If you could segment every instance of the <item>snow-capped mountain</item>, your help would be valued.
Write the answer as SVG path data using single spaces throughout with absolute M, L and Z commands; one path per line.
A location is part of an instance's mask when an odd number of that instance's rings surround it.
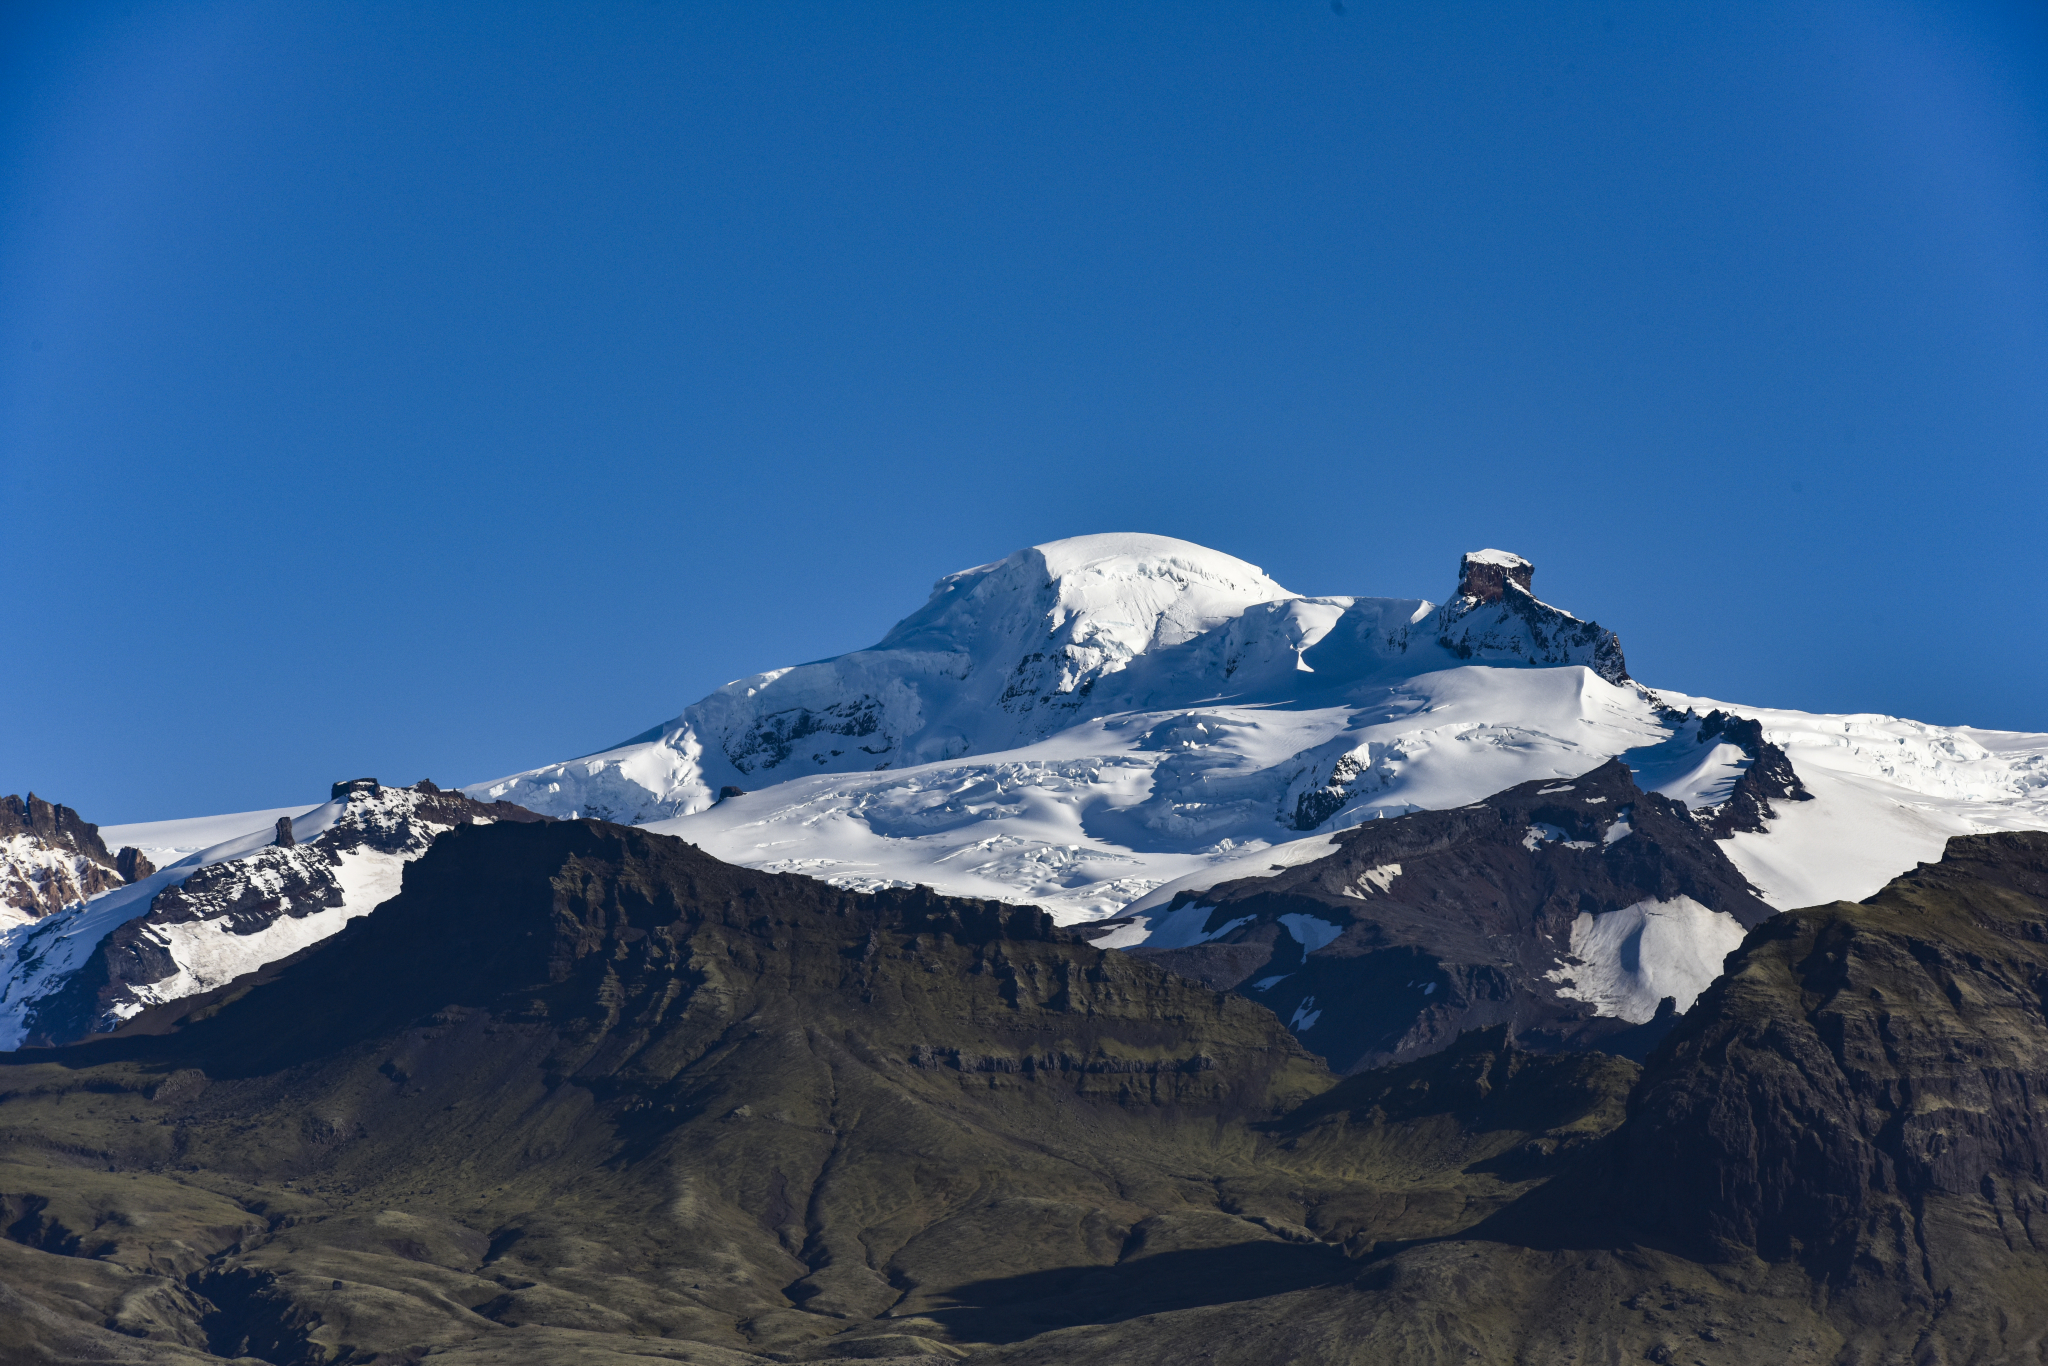
M 1466 660 L 1588 666 L 1612 684 L 1626 682 L 1625 663 L 1613 635 L 1534 599 L 1529 562 L 1497 550 L 1466 557 L 1459 595 L 1443 608 L 1419 599 L 1299 598 L 1244 561 L 1164 536 L 1098 535 L 1055 542 L 940 579 L 929 601 L 872 648 L 729 683 L 673 719 L 609 751 L 466 789 L 548 811 L 640 823 L 703 812 L 727 786 L 749 790 L 812 774 L 898 770 L 1027 747 L 1098 717 L 1184 708 L 1206 702 L 1294 705 L 1300 698 L 1438 670 Z
M 808 873 L 851 888 L 923 884 L 951 893 L 1041 904 L 1066 923 L 1148 911 L 1177 893 L 1327 854 L 1329 832 L 1408 811 L 1457 807 L 1531 780 L 1570 778 L 1623 756 L 1644 787 L 1681 800 L 1712 823 L 1737 866 L 1777 908 L 1870 894 L 1915 862 L 1936 859 L 1950 834 L 2048 826 L 2048 737 L 1939 727 L 1879 716 L 1823 716 L 1739 706 L 1637 684 L 1613 633 L 1536 599 L 1530 562 L 1496 549 L 1466 555 L 1450 600 L 1294 596 L 1247 562 L 1168 537 L 1107 534 L 1054 542 L 939 580 L 930 600 L 870 649 L 736 681 L 623 746 L 464 789 L 560 816 L 583 814 L 652 824 L 743 866 Z
M 427 783 L 395 789 L 364 779 L 334 784 L 327 804 L 212 845 L 149 875 L 34 922 L 0 931 L 0 1049 L 69 1042 L 111 1028 L 149 1006 L 206 991 L 318 942 L 398 892 L 403 865 L 422 854 L 438 834 L 457 825 L 545 819 L 505 803 L 486 805 Z
M 111 828 L 135 881 L 79 883 L 81 902 L 37 872 L 40 920 L 0 928 L 0 1048 L 79 1037 L 114 1025 L 151 1004 L 208 990 L 320 940 L 395 892 L 400 868 L 441 830 L 473 821 L 580 815 L 646 823 L 730 862 L 864 890 L 921 884 L 949 893 L 1045 906 L 1062 923 L 1105 921 L 1097 943 L 1138 947 L 1214 900 L 1197 894 L 1326 859 L 1344 830 L 1409 813 L 1467 807 L 1518 786 L 1576 779 L 1620 757 L 1641 789 L 1676 800 L 1772 908 L 1867 896 L 1960 833 L 2048 826 L 2048 737 L 1939 727 L 1879 716 L 1821 716 L 1724 704 L 1636 683 L 1613 633 L 1535 598 L 1529 561 L 1495 549 L 1465 555 L 1450 600 L 1294 596 L 1249 563 L 1170 538 L 1117 534 L 1053 542 L 941 580 L 929 601 L 871 649 L 737 681 L 621 747 L 453 792 L 341 783 L 322 806 Z M 1602 961 L 1592 941 L 1564 956 Z

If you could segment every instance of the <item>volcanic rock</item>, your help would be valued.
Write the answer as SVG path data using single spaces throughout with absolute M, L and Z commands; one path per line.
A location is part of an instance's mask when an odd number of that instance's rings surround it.
M 1463 1175 L 1534 1142 L 1571 1156 L 1616 1122 L 1633 1066 L 1620 1060 L 1507 1058 L 1497 1038 L 1389 1081 L 1399 1115 L 1375 1121 L 1370 1090 L 1303 1113 L 1334 1081 L 1267 1010 L 1058 931 L 1040 911 L 906 890 L 868 896 L 721 864 L 678 840 L 593 821 L 455 827 L 408 869 L 403 893 L 316 946 L 216 991 L 156 1008 L 90 1045 L 0 1057 L 0 1185 L 24 1242 L 0 1243 L 0 1313 L 49 1355 L 125 1359 L 119 1331 L 294 1364 L 509 1352 L 517 1361 L 620 1361 L 630 1352 L 719 1366 L 799 1359 L 956 1359 L 971 1349 L 1162 1311 L 1326 1288 L 1346 1297 L 1356 1255 L 1384 1241 L 1446 1235 L 1555 1173 L 1558 1163 Z M 22 1136 L 60 1132 L 95 1149 L 93 1164 L 53 1160 Z M 1474 1069 L 1502 1094 L 1468 1118 Z
M 22 1359 L 198 1362 L 251 1354 L 275 1363 L 671 1360 L 713 1366 L 795 1361 L 973 1359 L 981 1366 L 1262 1366 L 1271 1361 L 1778 1363 L 2027 1361 L 2048 1332 L 2038 1077 L 2048 1049 L 2048 835 L 1974 836 L 1864 905 L 1834 904 L 1765 920 L 1643 1069 L 1603 1052 L 1532 1056 L 1495 1025 L 1414 1062 L 1334 1080 L 1257 1005 L 1081 942 L 1031 910 L 905 890 L 868 896 L 722 865 L 673 838 L 577 821 L 453 828 L 408 870 L 404 892 L 333 937 L 211 993 L 162 1006 L 84 1046 L 0 1055 L 0 1330 Z
M 1739 832 L 1765 832 L 1766 821 L 1777 816 L 1771 799 L 1805 801 L 1813 799 L 1783 749 L 1765 739 L 1760 722 L 1715 709 L 1702 719 L 1696 743 L 1705 744 L 1720 740 L 1739 746 L 1751 761 L 1736 782 L 1728 798 L 1712 810 L 1701 814 L 1715 839 L 1724 840 Z

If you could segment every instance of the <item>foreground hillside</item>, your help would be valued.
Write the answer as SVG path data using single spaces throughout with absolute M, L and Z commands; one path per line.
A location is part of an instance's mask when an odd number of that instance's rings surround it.
M 2048 1270 L 2029 1233 L 2043 1216 L 2034 1085 L 2048 1050 L 2036 983 L 2048 979 L 2048 836 L 1977 836 L 1864 906 L 1834 905 L 1767 919 L 1644 1070 L 1602 1054 L 1533 1058 L 1483 1030 L 1423 1061 L 1338 1081 L 1261 1006 L 1073 937 L 1038 912 L 911 891 L 868 896 L 723 865 L 677 839 L 574 820 L 453 828 L 405 870 L 404 893 L 325 941 L 219 990 L 146 1011 L 111 1038 L 0 1058 L 0 1360 L 208 1361 L 750 1361 L 890 1356 L 1001 1361 L 2016 1361 L 2039 1349 Z

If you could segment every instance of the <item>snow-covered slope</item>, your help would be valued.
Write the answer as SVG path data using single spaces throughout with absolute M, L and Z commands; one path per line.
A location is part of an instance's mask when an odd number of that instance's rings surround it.
M 1613 633 L 1538 601 L 1528 561 L 1497 550 L 1467 555 L 1451 600 L 1295 597 L 1246 562 L 1170 538 L 1119 534 L 1060 541 L 940 580 L 930 601 L 869 650 L 736 681 L 624 746 L 465 789 L 546 812 L 646 822 L 748 867 L 805 872 L 854 889 L 921 882 L 947 892 L 1042 904 L 1067 923 L 1143 913 L 1178 890 L 1238 878 L 1327 849 L 1327 833 L 1389 814 L 1464 805 L 1533 778 L 1572 777 L 1625 755 L 1644 786 L 1721 816 L 1730 856 L 1778 907 L 1867 894 L 1965 830 L 2048 827 L 2048 737 L 1962 731 L 1879 717 L 1825 717 L 1720 703 L 1635 684 Z M 1762 741 L 1783 749 L 1813 800 L 1776 798 L 1753 830 L 1727 812 L 1760 747 L 1730 741 L 1729 717 L 1760 720 Z
M 1294 596 L 1249 563 L 1170 538 L 1119 534 L 1055 542 L 940 580 L 930 600 L 871 649 L 734 682 L 624 746 L 466 789 L 543 813 L 644 821 L 734 863 L 865 889 L 908 884 L 1047 907 L 1063 923 L 1109 920 L 1098 943 L 1144 944 L 1177 895 L 1302 865 L 1329 854 L 1334 832 L 1408 812 L 1463 807 L 1530 781 L 1578 778 L 1620 755 L 1642 787 L 1682 800 L 1774 907 L 1868 895 L 1960 832 L 2048 827 L 2048 737 L 1945 728 L 1878 716 L 1818 716 L 1710 701 L 1635 683 L 1614 634 L 1537 600 L 1529 562 L 1500 550 L 1466 555 L 1450 600 Z M 431 788 L 388 789 L 340 783 L 331 802 L 316 808 L 108 828 L 106 834 L 166 867 L 0 933 L 0 1047 L 75 1038 L 161 1001 L 205 990 L 324 937 L 394 892 L 400 869 L 441 829 L 466 820 L 524 817 Z M 296 834 L 295 847 L 275 843 L 280 813 Z M 1621 991 L 1589 976 L 1575 991 Z
M 254 832 L 273 831 L 279 818 L 298 818 L 306 809 L 303 805 L 204 817 L 100 826 L 101 835 L 110 847 L 135 846 L 155 867 L 166 867 L 200 851 Z

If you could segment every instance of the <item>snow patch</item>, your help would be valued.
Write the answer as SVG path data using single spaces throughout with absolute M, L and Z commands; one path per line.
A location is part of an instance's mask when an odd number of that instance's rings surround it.
M 1148 948 L 1177 948 L 1190 947 L 1213 940 L 1250 922 L 1255 917 L 1245 916 L 1236 918 L 1213 930 L 1204 930 L 1203 926 L 1216 907 L 1190 904 L 1165 916 L 1143 941 Z
M 1714 911 L 1686 896 L 1667 901 L 1647 900 L 1598 916 L 1581 912 L 1572 925 L 1569 956 L 1545 976 L 1556 985 L 1557 996 L 1593 1004 L 1596 1015 L 1618 1017 L 1635 1024 L 1652 1020 L 1663 997 L 1673 997 L 1679 1013 L 1689 1010 L 1701 992 L 1720 974 L 1724 959 L 1741 944 L 1745 932 L 1732 916 Z
M 1302 946 L 1305 954 L 1312 953 L 1333 942 L 1344 932 L 1342 927 L 1305 914 L 1294 913 L 1280 916 L 1278 920 Z
M 1360 873 L 1354 884 L 1358 893 L 1370 890 L 1383 893 L 1387 891 L 1394 879 L 1401 875 L 1402 867 L 1397 861 L 1377 866 Z

